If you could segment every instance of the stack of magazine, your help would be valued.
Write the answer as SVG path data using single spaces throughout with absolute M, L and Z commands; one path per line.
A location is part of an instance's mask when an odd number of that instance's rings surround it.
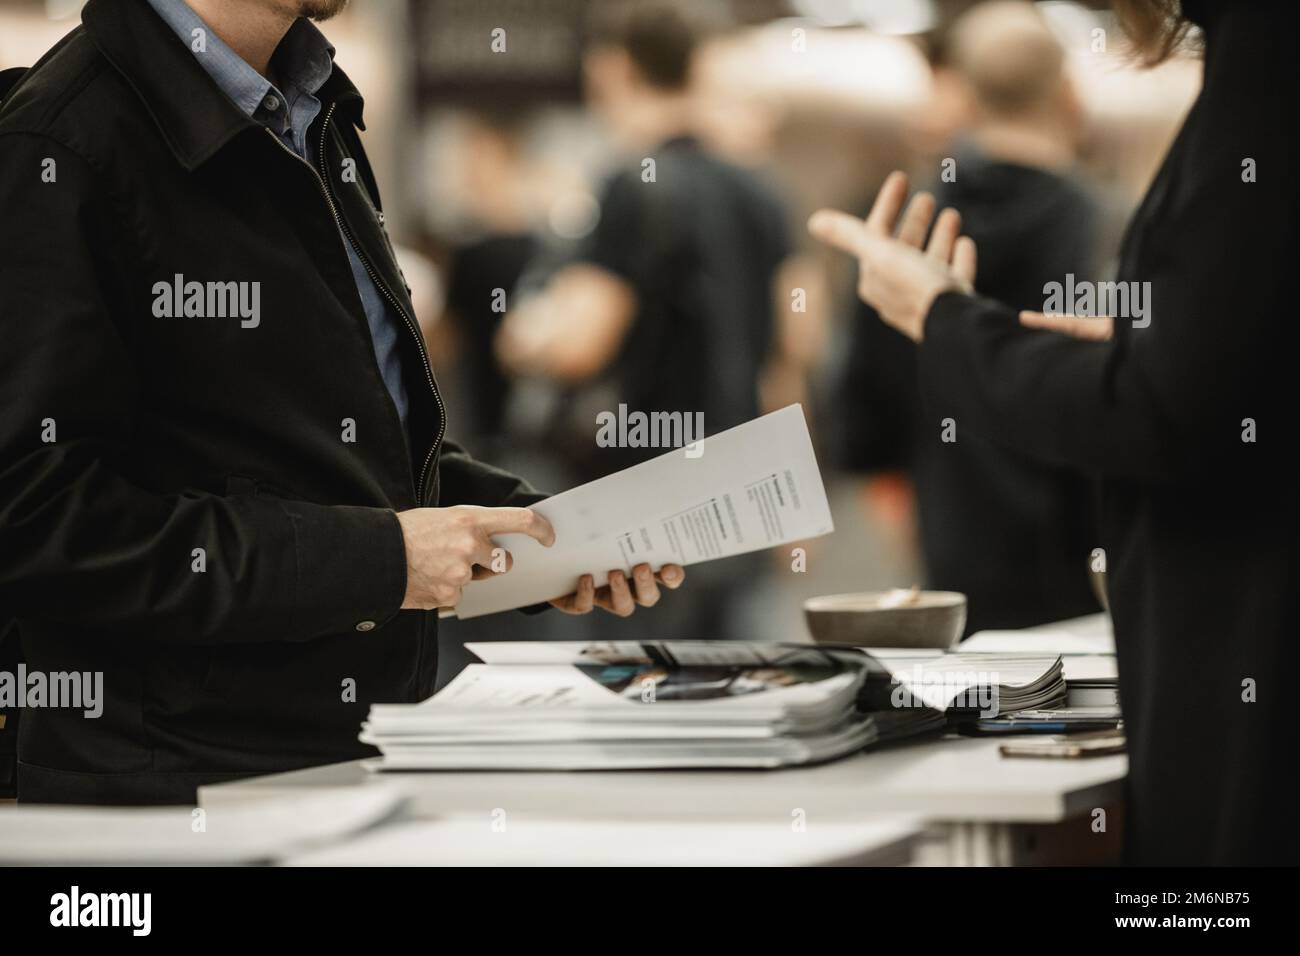
M 384 755 L 372 768 L 386 770 L 494 769 L 566 770 L 676 768 L 770 768 L 827 761 L 879 742 L 945 727 L 954 713 L 988 716 L 1064 697 L 1059 658 L 1016 659 L 1016 673 L 1004 683 L 998 673 L 976 665 L 962 671 L 961 653 L 907 661 L 879 661 L 860 649 L 772 643 L 673 641 L 570 643 L 508 642 L 466 645 L 483 663 L 470 665 L 436 695 L 418 704 L 373 705 L 359 737 Z

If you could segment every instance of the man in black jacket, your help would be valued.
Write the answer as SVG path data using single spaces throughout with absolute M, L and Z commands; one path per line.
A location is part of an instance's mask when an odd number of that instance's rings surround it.
M 91 803 L 189 802 L 201 783 L 364 756 L 356 731 L 371 701 L 418 701 L 432 692 L 436 669 L 436 608 L 455 604 L 464 584 L 495 569 L 492 534 L 525 533 L 548 545 L 554 532 L 528 505 L 542 498 L 520 479 L 473 460 L 451 441 L 406 287 L 386 236 L 377 188 L 361 146 L 362 98 L 333 62 L 333 50 L 308 20 L 336 13 L 343 0 L 89 0 L 82 23 L 25 75 L 0 108 L 0 606 L 16 616 L 28 672 L 102 674 L 102 717 L 90 720 L 81 709 L 44 707 L 25 713 L 19 745 L 19 796 L 22 800 Z M 658 599 L 655 576 L 644 566 L 597 589 L 589 576 L 556 605 L 576 613 L 601 605 L 623 616 Z M 669 587 L 681 582 L 682 569 L 669 566 L 659 576 Z

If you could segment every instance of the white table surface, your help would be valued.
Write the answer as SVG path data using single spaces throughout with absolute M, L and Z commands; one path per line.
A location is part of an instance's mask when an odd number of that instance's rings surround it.
M 824 822 L 801 826 L 779 819 L 762 822 L 558 820 L 480 815 L 396 822 L 286 859 L 285 864 L 297 866 L 711 866 L 904 865 L 914 860 L 914 848 L 925 828 L 916 820 L 889 817 L 866 822 Z
M 865 752 L 820 766 L 772 771 L 469 772 L 370 773 L 357 761 L 203 787 L 198 796 L 204 807 L 253 795 L 290 794 L 327 786 L 395 786 L 411 800 L 411 812 L 418 817 L 489 814 L 500 809 L 510 815 L 559 820 L 604 820 L 627 821 L 684 820 L 789 821 L 799 810 L 810 822 L 818 819 L 859 822 L 887 815 L 904 815 L 934 821 L 1021 823 L 1052 823 L 1120 800 L 1128 759 L 1120 755 L 1075 760 L 1004 758 L 998 754 L 999 739 L 949 737 Z

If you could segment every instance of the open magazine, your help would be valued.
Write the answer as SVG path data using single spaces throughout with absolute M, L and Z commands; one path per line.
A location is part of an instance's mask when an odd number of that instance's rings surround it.
M 896 676 L 891 667 L 859 649 L 771 643 L 674 641 L 569 643 L 475 643 L 466 646 L 485 663 L 471 665 L 432 698 L 415 705 L 373 705 L 360 737 L 384 754 L 376 769 L 531 769 L 548 770 L 731 767 L 769 768 L 819 762 L 848 754 L 876 742 L 946 726 L 946 711 L 1000 697 L 995 683 L 992 693 L 973 693 L 970 681 L 952 683 L 954 696 L 924 674 L 950 675 L 953 655 L 926 660 L 923 671 Z M 1059 659 L 1042 659 L 1035 680 L 1060 684 Z

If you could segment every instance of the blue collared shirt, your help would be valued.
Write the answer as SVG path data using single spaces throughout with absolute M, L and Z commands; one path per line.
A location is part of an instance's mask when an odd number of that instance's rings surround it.
M 240 110 L 278 135 L 288 147 L 310 164 L 312 159 L 306 133 L 322 107 L 315 95 L 333 71 L 334 48 L 309 19 L 297 19 L 273 54 L 275 69 L 282 86 L 277 87 L 251 67 L 220 38 L 183 0 L 148 0 L 152 7 L 195 55 L 199 63 Z M 379 369 L 404 426 L 407 418 L 408 402 L 399 349 L 401 317 L 395 313 L 368 273 L 355 248 L 343 237 L 356 285 L 366 315 Z

